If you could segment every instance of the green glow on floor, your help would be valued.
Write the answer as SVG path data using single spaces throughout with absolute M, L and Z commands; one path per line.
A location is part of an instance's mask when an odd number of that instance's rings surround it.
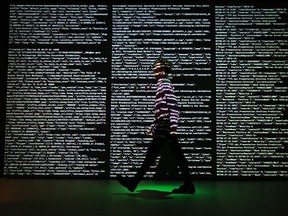
M 184 198 L 185 199 L 187 198 L 200 199 L 211 196 L 213 193 L 213 188 L 205 188 L 207 187 L 201 185 L 201 183 L 199 184 L 195 183 L 196 191 L 196 193 L 192 194 L 173 194 L 171 193 L 174 188 L 178 188 L 183 182 L 179 181 L 161 181 L 145 180 L 140 182 L 140 183 L 134 192 L 131 192 L 127 189 L 123 187 L 119 184 L 116 184 L 115 188 L 113 190 L 116 192 L 125 194 L 131 197 L 139 197 L 149 199 L 162 199 L 170 199 L 180 199 Z
M 141 184 L 141 182 L 136 190 L 144 190 L 146 189 L 164 192 L 171 192 L 174 188 L 178 188 L 179 186 L 179 184 L 172 182 L 174 183 L 166 182 L 156 182 L 158 181 L 152 182 L 148 181 Z

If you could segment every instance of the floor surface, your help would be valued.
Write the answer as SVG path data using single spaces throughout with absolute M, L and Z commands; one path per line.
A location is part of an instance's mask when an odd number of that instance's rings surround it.
M 180 216 L 185 215 L 210 216 L 247 216 L 251 215 L 258 216 L 288 216 L 288 186 L 287 181 L 215 181 L 209 180 L 199 181 L 195 181 L 196 193 L 192 195 L 171 194 L 170 191 L 182 183 L 179 181 L 163 181 L 143 180 L 139 185 L 135 192 L 131 193 L 120 185 L 116 180 L 49 179 L 28 179 L 0 178 L 0 216 L 75 216 L 107 216 L 140 216 L 144 215 L 151 216 L 155 215 L 159 216 L 174 215 Z

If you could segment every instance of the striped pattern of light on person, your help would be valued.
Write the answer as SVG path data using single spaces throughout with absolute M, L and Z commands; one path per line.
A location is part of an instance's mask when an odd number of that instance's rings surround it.
M 157 83 L 157 87 L 155 103 L 155 115 L 156 123 L 158 119 L 165 118 L 169 118 L 170 120 L 170 132 L 176 132 L 177 130 L 179 118 L 179 109 L 177 103 L 176 97 L 174 93 L 174 88 L 170 80 L 166 78 L 161 78 L 163 79 L 158 79 Z

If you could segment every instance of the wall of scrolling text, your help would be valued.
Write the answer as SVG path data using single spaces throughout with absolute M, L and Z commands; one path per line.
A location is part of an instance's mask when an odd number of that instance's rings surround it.
M 181 113 L 178 135 L 184 154 L 195 178 L 238 177 L 287 177 L 288 161 L 288 117 L 288 57 L 288 9 L 284 6 L 263 7 L 256 5 L 193 4 L 189 5 L 136 5 L 48 4 L 10 4 L 6 114 L 4 160 L 4 176 L 78 176 L 106 178 L 112 178 L 119 174 L 130 176 L 135 173 L 145 158 L 145 153 L 152 138 L 144 133 L 153 121 L 154 114 L 153 110 L 156 85 L 152 70 L 152 64 L 159 57 L 168 58 L 173 64 L 173 72 L 171 76 Z M 146 175 L 147 178 L 178 178 L 180 173 L 168 151 L 167 155 L 162 153 Z

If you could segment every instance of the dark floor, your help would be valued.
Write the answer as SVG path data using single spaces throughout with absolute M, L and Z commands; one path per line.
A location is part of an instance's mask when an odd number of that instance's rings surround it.
M 71 180 L 65 179 L 24 179 L 0 178 L 0 216 L 53 216 L 77 216 L 95 215 L 104 216 L 116 216 L 120 215 L 131 216 L 145 215 L 150 216 L 155 215 L 159 216 L 172 215 L 191 215 L 204 216 L 208 215 L 231 216 L 247 216 L 251 215 L 268 216 L 288 216 L 288 186 L 287 181 L 197 181 L 195 182 L 197 193 L 192 195 L 181 195 L 169 194 L 173 188 L 178 186 L 181 182 L 177 181 L 161 181 L 143 180 L 135 192 L 131 193 L 121 186 L 114 180 L 83 180 L 75 179 Z

